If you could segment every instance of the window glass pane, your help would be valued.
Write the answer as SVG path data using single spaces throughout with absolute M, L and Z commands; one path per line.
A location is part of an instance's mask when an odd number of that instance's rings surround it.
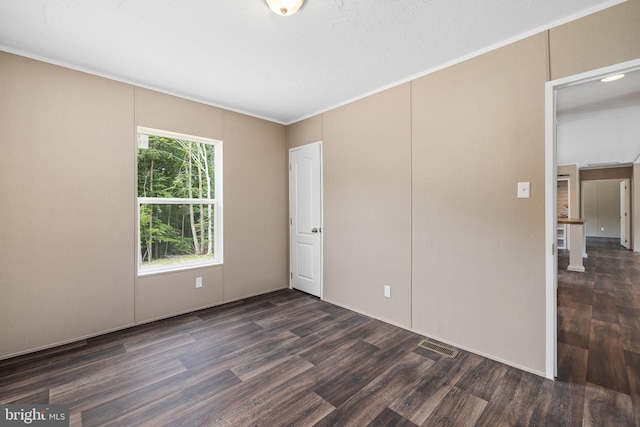
M 208 204 L 201 205 L 197 204 L 141 204 L 139 213 L 140 223 L 140 257 L 142 269 L 189 263 L 206 261 L 214 259 L 214 205 Z
M 183 198 L 215 198 L 215 149 L 214 145 L 164 137 L 149 135 L 146 147 L 138 149 L 138 197 Z

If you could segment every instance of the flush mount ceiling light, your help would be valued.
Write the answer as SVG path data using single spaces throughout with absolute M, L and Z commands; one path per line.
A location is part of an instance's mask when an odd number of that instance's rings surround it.
M 618 75 L 613 75 L 605 77 L 600 80 L 602 82 L 612 82 L 620 79 L 624 77 L 626 75 L 622 74 L 616 74 Z
M 272 11 L 277 14 L 281 16 L 289 16 L 295 14 L 300 8 L 303 4 L 305 0 L 266 0 L 266 2 Z

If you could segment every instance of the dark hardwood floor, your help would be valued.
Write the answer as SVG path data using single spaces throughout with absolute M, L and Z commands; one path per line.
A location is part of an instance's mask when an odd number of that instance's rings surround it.
M 640 254 L 627 250 L 620 246 L 619 239 L 599 238 L 587 238 L 588 257 L 585 261 L 585 274 L 565 270 L 569 260 L 567 251 L 560 251 L 558 262 L 558 380 L 580 386 L 576 388 L 585 400 L 584 412 L 585 422 L 591 425 L 640 425 Z M 616 422 L 608 424 L 604 421 L 602 412 L 592 410 L 598 406 L 604 408 Z
M 340 308 L 294 290 L 286 290 L 125 330 L 46 351 L 0 361 L 0 403 L 42 403 L 70 405 L 71 425 L 98 426 L 200 426 L 289 425 L 314 426 L 530 426 L 629 425 L 634 425 L 634 405 L 640 393 L 640 353 L 640 321 L 633 310 L 640 309 L 640 294 L 619 285 L 633 280 L 619 280 L 621 264 L 638 272 L 637 258 L 625 256 L 600 262 L 612 279 L 586 289 L 585 277 L 597 275 L 598 256 L 595 251 L 589 260 L 589 272 L 582 278 L 565 275 L 560 293 L 561 352 L 563 380 L 554 382 L 464 351 L 454 360 L 417 347 L 422 336 Z M 626 383 L 619 367 L 608 367 L 611 360 L 625 360 Z M 618 311 L 617 324 L 606 310 L 614 305 Z M 599 293 L 614 295 L 607 299 Z

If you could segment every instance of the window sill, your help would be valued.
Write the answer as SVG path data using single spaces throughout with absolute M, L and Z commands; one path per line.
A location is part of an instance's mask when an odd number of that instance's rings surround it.
M 176 273 L 188 270 L 199 269 L 218 266 L 224 265 L 222 261 L 214 260 L 213 261 L 199 262 L 190 263 L 178 266 L 167 266 L 147 268 L 142 269 L 138 266 L 137 277 L 145 277 L 169 273 Z

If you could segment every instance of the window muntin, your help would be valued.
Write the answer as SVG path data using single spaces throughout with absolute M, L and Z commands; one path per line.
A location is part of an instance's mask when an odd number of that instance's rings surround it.
M 222 145 L 220 141 L 146 128 L 138 128 L 138 246 L 138 274 L 145 274 L 222 263 L 221 213 Z

